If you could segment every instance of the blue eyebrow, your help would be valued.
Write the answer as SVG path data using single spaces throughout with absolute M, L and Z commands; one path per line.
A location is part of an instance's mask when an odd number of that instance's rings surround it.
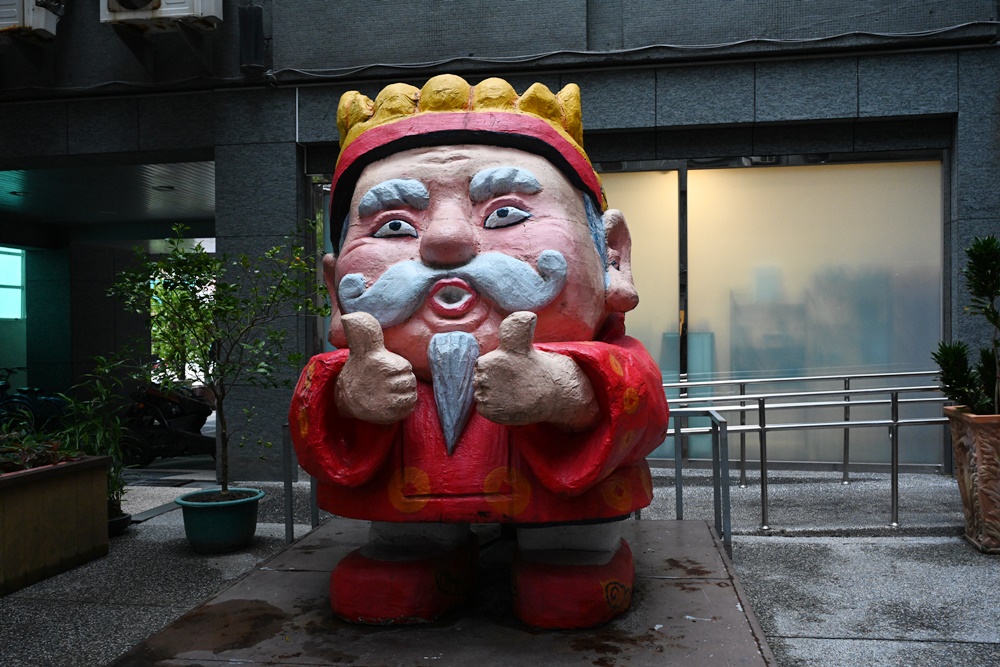
M 358 206 L 358 214 L 363 217 L 388 209 L 401 206 L 407 206 L 419 210 L 426 210 L 429 205 L 429 192 L 422 182 L 414 179 L 391 179 L 378 184 L 371 188 L 361 199 Z
M 536 194 L 542 190 L 542 186 L 534 175 L 529 171 L 522 168 L 509 166 L 505 167 L 496 167 L 483 170 L 474 175 L 470 183 L 469 191 L 471 200 L 478 203 L 499 195 L 513 193 Z

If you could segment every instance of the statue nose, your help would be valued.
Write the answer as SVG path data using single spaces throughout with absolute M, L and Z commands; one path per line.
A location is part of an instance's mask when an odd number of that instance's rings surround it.
M 470 261 L 476 254 L 476 241 L 473 228 L 467 219 L 461 216 L 450 215 L 436 218 L 424 232 L 421 239 L 420 251 L 423 262 L 429 266 L 446 268 L 463 265 Z

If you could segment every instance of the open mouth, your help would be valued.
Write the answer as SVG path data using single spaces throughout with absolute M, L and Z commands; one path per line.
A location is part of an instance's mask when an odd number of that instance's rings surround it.
M 432 310 L 443 317 L 459 317 L 470 311 L 475 305 L 478 300 L 478 296 L 468 283 L 463 280 L 455 278 L 449 278 L 437 282 L 429 294 L 429 303 Z

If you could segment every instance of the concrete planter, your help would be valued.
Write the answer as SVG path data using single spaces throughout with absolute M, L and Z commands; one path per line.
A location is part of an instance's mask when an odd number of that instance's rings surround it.
M 956 475 L 962 500 L 965 519 L 965 538 L 984 553 L 1000 553 L 1000 415 L 976 415 L 968 413 L 959 407 L 945 407 L 944 411 L 949 420 L 955 457 Z
M 0 595 L 19 589 L 108 553 L 107 476 L 110 457 L 86 457 L 79 460 L 0 475 Z

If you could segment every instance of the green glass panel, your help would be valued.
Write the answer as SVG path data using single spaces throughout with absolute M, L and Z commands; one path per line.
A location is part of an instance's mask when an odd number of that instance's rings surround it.
M 0 251 L 0 285 L 13 286 L 21 286 L 23 273 L 22 271 L 23 251 L 16 251 L 16 254 L 12 254 L 8 251 Z
M 0 319 L 21 319 L 22 315 L 22 291 L 18 288 L 0 288 Z

